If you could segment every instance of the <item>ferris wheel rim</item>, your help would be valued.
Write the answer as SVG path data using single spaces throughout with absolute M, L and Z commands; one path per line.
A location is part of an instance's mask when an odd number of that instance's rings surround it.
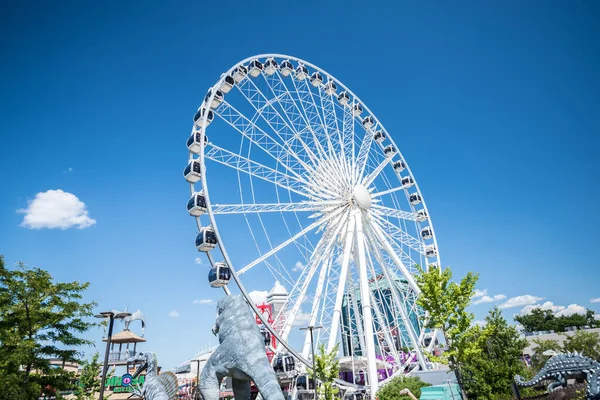
M 319 67 L 309 62 L 294 56 L 272 53 L 274 54 L 261 54 L 246 58 L 236 63 L 220 77 L 216 84 L 211 87 L 213 94 L 202 104 L 211 104 L 216 94 L 216 90 L 230 73 L 238 67 L 256 59 L 272 58 L 285 59 L 300 63 L 324 74 L 346 91 L 353 96 L 354 101 L 363 107 L 379 125 L 380 129 L 385 132 L 389 141 L 396 148 L 401 160 L 405 160 L 400 150 L 381 122 L 377 117 L 360 98 L 345 85 L 331 74 Z M 213 211 L 213 206 L 211 202 L 205 160 L 205 149 L 203 145 L 198 154 L 200 158 L 194 158 L 194 153 L 190 151 L 189 160 L 200 160 L 202 178 L 201 183 L 206 200 L 207 213 L 213 229 L 217 238 L 220 251 L 225 261 L 232 271 L 232 275 L 241 293 L 262 321 L 262 316 L 253 302 L 240 279 L 228 253 L 219 231 L 217 220 Z M 437 239 L 433 225 L 432 219 L 421 191 L 408 163 L 406 163 L 406 169 L 413 180 L 415 189 L 421 196 L 422 209 L 427 213 L 427 221 L 433 233 L 433 243 L 438 251 L 435 258 L 437 263 L 441 268 L 439 247 L 437 245 Z M 264 324 L 286 349 L 305 365 L 312 366 L 309 362 L 300 355 L 286 340 L 282 340 L 271 326 L 263 320 Z M 204 128 L 200 130 L 203 141 L 206 131 L 208 112 L 202 118 Z M 199 217 L 195 217 L 199 230 L 202 226 Z M 190 192 L 195 193 L 194 184 L 190 182 Z M 210 265 L 214 265 L 209 252 Z

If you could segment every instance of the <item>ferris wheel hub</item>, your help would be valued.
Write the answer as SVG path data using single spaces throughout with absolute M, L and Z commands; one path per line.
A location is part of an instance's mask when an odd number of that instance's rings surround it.
M 366 210 L 370 208 L 372 201 L 371 195 L 368 189 L 364 186 L 359 184 L 354 187 L 353 193 L 353 197 L 356 203 L 362 208 Z

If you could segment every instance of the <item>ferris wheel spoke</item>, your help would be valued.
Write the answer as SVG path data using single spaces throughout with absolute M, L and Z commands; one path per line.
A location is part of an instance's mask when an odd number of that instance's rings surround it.
M 216 204 L 212 206 L 212 212 L 217 215 L 222 214 L 239 214 L 254 213 L 277 212 L 313 212 L 321 210 L 326 207 L 336 206 L 342 203 L 338 201 L 332 201 L 330 202 L 311 202 L 289 203 L 274 203 L 270 204 L 266 203 L 262 204 Z
M 325 278 L 329 269 L 331 268 L 333 258 L 331 255 L 326 261 L 322 263 L 317 283 L 317 286 L 313 298 L 313 302 L 310 315 L 309 326 L 316 326 L 316 320 L 322 295 L 323 289 L 325 282 Z M 310 332 L 307 331 L 305 337 L 302 353 L 303 357 L 307 359 L 310 349 L 311 341 Z
M 376 198 L 384 195 L 389 194 L 402 190 L 406 189 L 406 186 L 402 185 L 401 186 L 397 186 L 383 191 L 372 194 L 371 198 Z
M 363 174 L 368 158 L 370 148 L 373 141 L 373 136 L 369 130 L 367 130 L 364 135 L 356 158 L 354 166 L 355 182 L 357 182 Z
M 384 157 L 384 159 L 370 174 L 363 178 L 362 182 L 362 186 L 369 187 L 371 184 L 377 177 L 382 171 L 385 167 L 391 163 L 390 159 L 386 157 Z
M 337 136 L 337 140 L 332 142 L 333 148 L 333 153 L 336 154 L 342 153 L 341 152 L 342 139 L 341 134 L 339 127 L 338 120 L 335 110 L 335 105 L 333 99 L 333 95 L 329 95 L 323 88 L 322 86 L 319 86 L 319 95 L 321 103 L 321 108 L 323 112 L 323 117 L 327 130 L 331 138 L 334 134 Z
M 293 149 L 288 146 L 284 146 L 275 140 L 265 131 L 256 125 L 256 123 L 246 117 L 234 107 L 225 101 L 222 104 L 215 112 L 215 114 L 233 128 L 255 145 L 260 148 L 267 154 L 289 171 L 298 177 L 302 174 L 302 170 L 296 171 L 300 165 L 305 169 L 307 168 L 306 161 L 302 159 Z
M 331 156 L 336 153 L 330 138 L 330 133 L 328 129 L 328 125 L 324 121 L 324 117 L 325 111 L 317 105 L 313 91 L 310 87 L 309 81 L 305 79 L 303 82 L 304 90 L 301 91 L 300 94 L 305 96 L 306 105 L 310 113 L 314 123 L 315 131 L 319 131 L 322 137 L 323 135 L 327 145 L 328 151 L 328 155 Z M 312 116 L 316 115 L 318 117 L 316 119 Z
M 271 183 L 298 194 L 307 197 L 303 186 L 309 184 L 305 181 L 291 176 L 263 165 L 257 162 L 236 154 L 210 143 L 210 148 L 204 154 L 205 158 L 216 162 L 257 178 Z
M 313 160 L 315 164 L 318 158 L 317 154 L 323 157 L 324 153 L 322 148 L 312 129 L 312 128 L 305 115 L 290 92 L 281 74 L 277 71 L 274 75 L 265 79 L 271 91 L 276 97 L 278 102 L 290 120 L 291 124 L 296 127 L 294 136 L 286 141 L 290 144 L 299 141 L 302 148 L 313 156 Z M 314 145 L 317 155 L 309 146 L 311 140 Z M 303 138 L 305 133 L 309 134 L 306 141 Z M 293 80 L 292 81 L 295 89 L 295 84 Z M 276 76 L 278 79 L 274 80 Z
M 371 205 L 374 210 L 374 213 L 382 217 L 397 218 L 410 221 L 416 221 L 417 215 L 416 213 L 404 211 L 384 206 L 374 203 Z
M 386 219 L 378 217 L 375 217 L 376 222 L 374 221 L 385 233 L 401 243 L 406 246 L 414 250 L 423 255 L 425 254 L 425 250 L 422 242 L 402 230 L 392 223 Z

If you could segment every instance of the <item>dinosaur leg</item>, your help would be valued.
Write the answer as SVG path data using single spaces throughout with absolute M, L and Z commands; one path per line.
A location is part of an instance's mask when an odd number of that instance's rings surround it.
M 265 362 L 253 365 L 249 374 L 260 392 L 261 395 L 264 400 L 284 400 L 284 397 L 274 372 L 265 357 Z
M 232 379 L 232 384 L 234 396 L 235 400 L 250 400 L 250 381 L 237 379 Z
M 204 367 L 201 374 L 201 378 L 199 384 L 199 388 L 204 400 L 219 400 L 220 396 L 220 386 L 222 375 L 218 373 L 218 366 L 216 365 L 215 358 L 211 357 L 207 363 Z

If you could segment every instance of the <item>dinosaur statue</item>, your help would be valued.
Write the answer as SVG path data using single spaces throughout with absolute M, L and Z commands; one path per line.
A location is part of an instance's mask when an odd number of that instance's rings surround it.
M 531 380 L 526 381 L 519 375 L 515 375 L 515 381 L 519 386 L 528 387 L 532 387 L 544 380 L 552 380 L 556 381 L 548 385 L 548 390 L 552 391 L 561 386 L 566 387 L 568 376 L 585 375 L 587 383 L 586 399 L 600 399 L 600 362 L 584 356 L 576 352 L 573 353 L 559 354 L 551 357 L 537 374 Z
M 204 400 L 219 400 L 221 380 L 226 376 L 230 376 L 232 380 L 234 396 L 236 400 L 250 400 L 250 381 L 253 381 L 260 392 L 264 400 L 285 400 L 274 372 L 266 356 L 264 339 L 252 313 L 244 298 L 238 295 L 230 295 L 219 300 L 217 306 L 217 317 L 213 332 L 219 338 L 219 345 L 208 360 L 202 371 L 200 379 L 200 390 Z
M 178 399 L 178 383 L 177 378 L 173 373 L 168 372 L 158 375 L 157 366 L 157 359 L 154 353 L 141 352 L 128 359 L 128 362 L 141 362 L 142 364 L 137 370 L 133 377 L 136 378 L 143 370 L 147 370 L 145 381 L 143 387 L 136 385 L 134 388 L 134 394 L 138 396 L 142 397 L 146 400 L 173 400 Z

